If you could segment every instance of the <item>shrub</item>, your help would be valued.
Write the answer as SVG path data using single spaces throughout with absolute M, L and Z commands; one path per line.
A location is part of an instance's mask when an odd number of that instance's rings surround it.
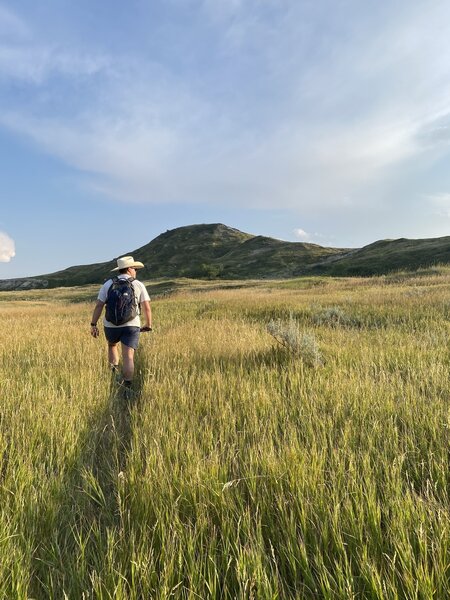
M 359 327 L 361 324 L 359 319 L 351 317 L 339 306 L 332 306 L 315 315 L 313 318 L 314 323 L 321 325 L 326 325 L 332 327 L 352 327 L 354 326 Z
M 268 333 L 281 345 L 287 350 L 298 356 L 307 364 L 312 367 L 316 367 L 323 364 L 323 358 L 314 335 L 308 332 L 302 332 L 294 318 L 290 314 L 289 321 L 284 321 L 280 319 L 276 320 L 272 320 L 268 323 L 267 328 Z

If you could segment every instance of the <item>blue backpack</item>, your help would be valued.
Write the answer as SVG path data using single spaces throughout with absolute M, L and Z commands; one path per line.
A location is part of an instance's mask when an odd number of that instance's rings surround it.
M 107 294 L 106 305 L 106 320 L 117 326 L 123 325 L 137 316 L 138 311 L 133 284 L 134 278 L 121 278 L 115 277 L 112 282 Z

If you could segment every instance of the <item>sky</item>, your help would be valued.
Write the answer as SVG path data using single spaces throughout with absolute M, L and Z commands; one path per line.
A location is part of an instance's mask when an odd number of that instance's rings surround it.
M 450 234 L 450 2 L 437 0 L 139 0 L 17 0 L 0 3 L 0 279 L 45 274 L 71 266 L 107 261 L 135 250 L 169 229 L 199 223 L 222 223 L 249 233 L 342 248 L 360 247 L 380 239 L 437 237 Z

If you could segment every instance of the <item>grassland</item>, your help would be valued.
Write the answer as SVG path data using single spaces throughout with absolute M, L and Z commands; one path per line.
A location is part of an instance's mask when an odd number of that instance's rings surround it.
M 0 341 L 0 598 L 11 599 L 266 599 L 445 599 L 450 597 L 450 490 L 449 459 L 450 395 L 449 366 L 450 270 L 441 270 L 368 279 L 299 279 L 280 282 L 248 282 L 245 286 L 175 281 L 152 284 L 155 333 L 142 337 L 137 363 L 136 398 L 126 403 L 108 374 L 104 341 L 89 337 L 89 324 L 96 288 L 0 293 L 3 334 Z M 291 318 L 316 340 L 322 360 L 316 367 L 277 344 L 267 331 L 269 321 L 285 322 Z

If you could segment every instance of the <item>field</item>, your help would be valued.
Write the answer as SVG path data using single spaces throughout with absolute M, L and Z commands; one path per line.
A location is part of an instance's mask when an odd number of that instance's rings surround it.
M 137 356 L 136 397 L 126 402 L 107 369 L 105 340 L 90 338 L 89 325 L 96 288 L 0 293 L 3 332 L 0 345 L 0 599 L 288 599 L 445 599 L 450 597 L 450 488 L 449 459 L 450 395 L 450 269 L 439 269 L 367 279 L 304 279 L 222 284 L 175 281 L 150 285 L 155 333 L 143 335 Z M 282 346 L 268 331 L 269 322 L 273 332 L 298 326 L 300 346 Z

